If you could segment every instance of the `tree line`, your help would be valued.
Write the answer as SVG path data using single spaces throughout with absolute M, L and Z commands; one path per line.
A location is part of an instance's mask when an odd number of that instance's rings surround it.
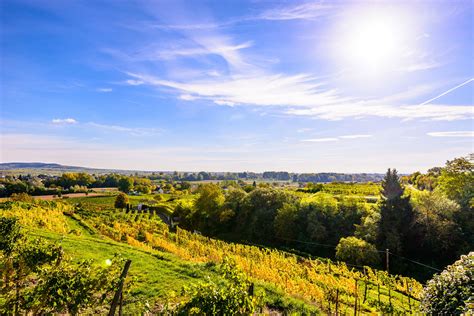
M 396 170 L 389 169 L 383 179 L 379 202 L 375 204 L 368 204 L 350 196 L 336 197 L 321 191 L 305 199 L 289 190 L 266 187 L 258 187 L 248 193 L 238 187 L 230 187 L 224 190 L 216 184 L 201 185 L 198 189 L 199 196 L 194 203 L 181 203 L 175 208 L 174 216 L 180 217 L 180 226 L 189 230 L 197 230 L 206 235 L 236 241 L 290 248 L 314 255 L 333 257 L 358 265 L 368 264 L 377 267 L 382 267 L 381 252 L 388 248 L 394 256 L 391 260 L 391 272 L 416 275 L 422 278 L 428 278 L 434 271 L 422 270 L 403 258 L 421 261 L 439 268 L 443 267 L 474 247 L 474 221 L 472 215 L 474 179 L 473 164 L 465 158 L 458 158 L 448 162 L 439 172 L 436 178 L 437 188 L 420 190 L 404 186 Z

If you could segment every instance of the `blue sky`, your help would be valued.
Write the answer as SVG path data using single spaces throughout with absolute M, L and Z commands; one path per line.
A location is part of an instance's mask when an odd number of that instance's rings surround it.
M 473 152 L 474 21 L 472 1 L 349 1 L 95 1 L 6 1 L 1 1 L 1 161 L 40 161 L 92 167 L 148 170 L 217 171 L 244 171 L 284 170 L 296 172 L 383 172 L 391 166 L 405 173 L 443 165 L 446 160 Z

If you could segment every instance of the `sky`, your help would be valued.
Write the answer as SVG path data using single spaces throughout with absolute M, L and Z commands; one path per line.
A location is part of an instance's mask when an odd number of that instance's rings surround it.
M 284 170 L 292 172 L 383 172 L 390 167 L 406 173 L 443 165 L 448 160 L 474 152 L 473 106 L 474 102 L 474 5 L 472 1 L 194 1 L 90 1 L 2 0 L 0 4 L 0 73 L 0 102 L 1 162 L 49 162 L 90 167 L 143 170 L 214 171 L 253 171 Z

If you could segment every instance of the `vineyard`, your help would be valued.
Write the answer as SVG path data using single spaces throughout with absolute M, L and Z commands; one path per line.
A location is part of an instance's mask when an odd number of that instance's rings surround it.
M 367 267 L 362 271 L 354 270 L 341 263 L 334 263 L 328 260 L 309 260 L 284 252 L 244 245 L 229 243 L 201 236 L 178 228 L 175 233 L 170 233 L 165 225 L 150 225 L 155 219 L 146 213 L 128 214 L 123 213 L 115 215 L 112 221 L 109 215 L 105 221 L 100 221 L 101 216 L 97 217 L 93 216 L 87 222 L 97 222 L 96 228 L 103 234 L 117 241 L 124 240 L 131 245 L 147 249 L 153 248 L 172 253 L 183 259 L 196 262 L 221 262 L 226 255 L 230 257 L 252 278 L 273 284 L 291 296 L 303 299 L 307 302 L 315 304 L 321 309 L 328 312 L 338 312 L 344 314 L 352 313 L 356 309 L 362 313 L 383 312 L 409 313 L 417 310 L 418 301 L 423 286 L 416 281 L 409 278 L 391 276 L 384 272 L 373 270 Z
M 232 258 L 241 269 L 254 281 L 269 284 L 288 296 L 302 301 L 309 306 L 316 306 L 320 311 L 343 314 L 352 314 L 356 312 L 361 314 L 384 313 L 392 313 L 404 314 L 417 311 L 422 285 L 413 279 L 389 275 L 385 272 L 367 268 L 355 270 L 342 263 L 337 263 L 324 259 L 308 259 L 284 252 L 252 246 L 230 243 L 208 238 L 178 228 L 175 232 L 170 232 L 167 226 L 153 213 L 133 211 L 128 212 L 115 210 L 111 207 L 107 198 L 91 197 L 81 198 L 80 203 L 71 199 L 68 204 L 52 202 L 35 205 L 21 203 L 11 204 L 2 211 L 3 216 L 17 216 L 26 226 L 45 227 L 62 235 L 67 228 L 67 218 L 72 219 L 88 231 L 131 246 L 149 252 L 158 251 L 170 253 L 188 262 L 203 263 L 221 263 L 226 256 Z M 41 218 L 48 218 L 48 222 L 43 223 Z M 73 228 L 72 233 L 78 233 Z

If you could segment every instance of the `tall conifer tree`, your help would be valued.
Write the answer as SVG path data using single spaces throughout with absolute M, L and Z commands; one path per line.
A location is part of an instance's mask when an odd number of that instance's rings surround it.
M 409 252 L 410 236 L 410 230 L 413 220 L 413 210 L 410 204 L 410 196 L 403 196 L 404 190 L 400 182 L 396 169 L 388 169 L 385 177 L 382 183 L 381 198 L 380 206 L 381 218 L 379 226 L 378 243 L 381 248 L 388 248 L 392 252 L 398 254 L 403 254 Z

